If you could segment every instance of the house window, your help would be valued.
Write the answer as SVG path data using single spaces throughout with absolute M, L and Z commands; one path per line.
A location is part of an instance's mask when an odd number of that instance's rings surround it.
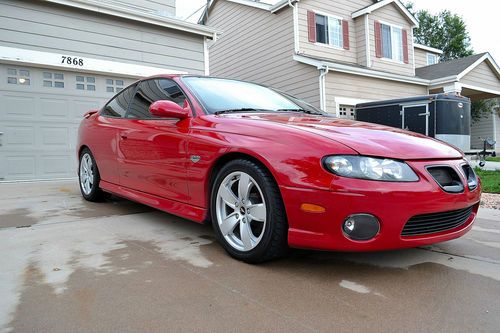
M 95 82 L 96 84 L 96 78 L 94 77 L 76 76 L 76 89 L 78 90 L 82 90 L 95 91 L 96 89 Z
M 64 74 L 60 73 L 47 72 L 43 72 L 43 86 L 46 87 L 64 88 Z
M 331 16 L 317 14 L 315 15 L 316 27 L 316 42 L 319 43 L 326 44 L 341 48 L 343 47 L 343 41 L 342 20 Z
M 431 65 L 439 63 L 438 62 L 438 58 L 436 54 L 428 53 L 427 54 L 427 65 Z
M 106 92 L 117 93 L 123 90 L 124 86 L 124 81 L 120 79 L 106 79 Z
M 381 24 L 382 55 L 384 59 L 385 58 L 395 60 L 400 62 L 404 62 L 403 49 L 403 36 L 402 29 L 398 27 L 393 26 L 386 24 Z
M 7 83 L 9 84 L 26 85 L 30 85 L 31 81 L 30 78 L 30 74 L 29 70 L 20 69 L 14 68 L 7 68 Z

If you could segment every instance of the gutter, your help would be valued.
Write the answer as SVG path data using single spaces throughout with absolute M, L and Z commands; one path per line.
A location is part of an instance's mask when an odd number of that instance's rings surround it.
M 320 71 L 319 79 L 320 95 L 320 109 L 326 112 L 327 112 L 326 107 L 326 76 L 329 72 L 330 68 L 327 66 L 323 66 L 325 67 L 317 67 Z

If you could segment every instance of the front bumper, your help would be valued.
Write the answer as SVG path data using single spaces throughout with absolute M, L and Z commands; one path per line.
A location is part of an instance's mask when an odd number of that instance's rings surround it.
M 425 168 L 431 165 L 448 165 L 454 168 L 464 184 L 468 184 L 461 170 L 464 160 L 453 160 L 449 161 L 413 161 L 408 163 L 421 179 L 417 182 L 403 183 L 371 181 L 338 177 L 333 180 L 330 191 L 280 186 L 289 222 L 288 243 L 293 247 L 327 250 L 352 251 L 373 251 L 415 247 L 449 240 L 460 237 L 470 230 L 478 210 L 482 185 L 471 191 L 466 185 L 463 193 L 447 193 L 437 184 Z M 472 213 L 465 223 L 453 229 L 435 233 L 408 237 L 400 236 L 407 221 L 415 215 L 451 211 L 465 208 L 473 206 Z M 369 241 L 354 241 L 345 236 L 342 230 L 343 221 L 350 215 L 361 213 L 372 214 L 380 220 L 380 232 Z M 315 204 L 327 208 L 323 213 L 313 213 L 304 211 L 300 208 L 303 203 Z

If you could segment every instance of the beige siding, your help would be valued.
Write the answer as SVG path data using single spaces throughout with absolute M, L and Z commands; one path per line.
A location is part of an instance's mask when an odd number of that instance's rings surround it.
M 109 16 L 74 9 L 67 6 L 53 5 L 42 1 L 30 2 L 7 0 L 1 0 L 0 5 L 0 45 L 4 46 L 56 53 L 64 55 L 74 55 L 127 63 L 140 63 L 141 65 L 180 70 L 195 74 L 204 74 L 204 50 L 203 37 L 171 29 L 162 28 Z
M 113 0 L 111 1 L 107 0 L 112 4 L 128 7 L 136 10 L 154 13 L 166 16 L 175 16 L 175 0 Z
M 222 31 L 220 38 L 210 49 L 210 75 L 234 78 L 251 81 L 271 86 L 290 93 L 319 107 L 319 74 L 317 69 L 312 66 L 299 63 L 293 60 L 294 48 L 293 19 L 292 10 L 288 8 L 284 9 L 277 14 L 272 14 L 267 11 L 222 0 L 218 0 L 211 11 L 207 24 Z
M 480 138 L 494 138 L 494 121 L 493 117 L 499 118 L 498 116 L 490 115 L 487 117 L 480 118 L 478 121 L 472 123 L 471 130 L 471 149 L 483 149 L 483 142 Z M 497 136 L 497 140 L 499 139 Z
M 414 51 L 413 42 L 413 34 L 411 24 L 406 17 L 401 13 L 396 5 L 392 4 L 380 8 L 369 15 L 370 33 L 371 57 L 372 69 L 412 76 L 415 74 L 412 60 Z M 402 63 L 387 59 L 376 58 L 375 43 L 374 22 L 377 20 L 382 21 L 386 23 L 396 25 L 408 31 L 408 40 L 409 62 L 408 64 Z
M 407 97 L 428 94 L 427 86 L 417 85 L 373 78 L 335 72 L 330 72 L 326 78 L 327 112 L 334 112 L 336 107 L 335 98 L 348 98 L 373 101 Z
M 341 1 L 334 2 L 330 0 L 306 0 L 298 2 L 299 8 L 299 24 L 300 50 L 306 55 L 317 57 L 326 58 L 331 60 L 351 63 L 355 64 L 358 63 L 358 46 L 359 36 L 357 33 L 358 24 L 352 18 L 352 13 L 374 3 L 370 0 L 363 0 Z M 311 43 L 308 39 L 307 10 L 333 15 L 349 21 L 349 28 L 350 50 L 345 50 L 341 48 L 336 48 L 321 44 Z M 366 44 L 363 41 L 362 45 Z
M 357 64 L 364 66 L 368 66 L 366 54 L 367 47 L 366 40 L 365 17 L 359 17 L 354 21 L 355 27 L 357 54 Z
M 423 50 L 418 48 L 414 48 L 415 58 L 415 66 L 416 68 L 423 67 L 427 66 L 427 57 L 428 51 Z
M 460 82 L 464 84 L 467 84 L 491 90 L 500 91 L 500 79 L 495 75 L 494 71 L 486 62 L 482 62 L 481 64 L 476 67 L 470 72 L 462 78 Z

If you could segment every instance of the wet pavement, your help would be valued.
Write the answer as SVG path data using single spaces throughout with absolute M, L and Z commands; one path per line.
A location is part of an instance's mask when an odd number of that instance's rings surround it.
M 482 210 L 472 231 L 462 238 L 424 248 L 374 253 L 335 253 L 295 250 L 288 258 L 260 265 L 249 265 L 231 259 L 214 240 L 211 227 L 190 222 L 123 199 L 114 198 L 106 203 L 96 204 L 83 201 L 74 182 L 46 182 L 38 183 L 0 184 L 0 332 L 33 332 L 162 331 L 278 331 L 295 332 L 316 331 L 427 332 L 431 331 L 478 332 L 500 332 L 500 210 Z

